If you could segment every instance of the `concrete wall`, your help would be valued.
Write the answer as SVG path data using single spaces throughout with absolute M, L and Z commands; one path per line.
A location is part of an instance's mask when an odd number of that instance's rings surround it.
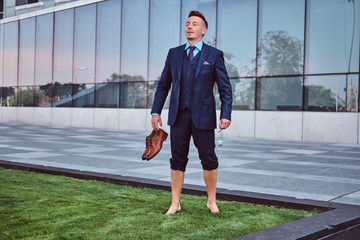
M 234 136 L 239 137 L 302 141 L 331 142 L 353 144 L 360 144 L 360 113 L 309 112 L 257 111 L 233 111 L 231 128 L 225 131 L 225 136 Z M 90 108 L 64 108 L 0 107 L 0 122 L 14 122 L 45 125 L 59 125 L 77 127 L 98 128 L 124 130 L 151 131 L 151 121 L 150 109 L 112 109 Z M 162 114 L 163 128 L 167 131 L 171 130 L 167 124 L 167 118 L 168 110 L 164 109 Z

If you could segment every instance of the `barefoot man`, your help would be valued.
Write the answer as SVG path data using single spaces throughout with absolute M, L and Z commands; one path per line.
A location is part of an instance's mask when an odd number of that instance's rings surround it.
M 225 129 L 229 127 L 231 122 L 232 96 L 232 91 L 229 78 L 224 63 L 223 52 L 206 44 L 202 40 L 207 31 L 208 24 L 203 14 L 197 11 L 191 11 L 186 22 L 185 32 L 187 43 L 169 50 L 163 71 L 157 86 L 151 113 L 152 117 L 151 123 L 154 130 L 158 130 L 162 125 L 161 112 L 170 88 L 171 90 L 168 123 L 170 127 L 171 155 L 170 163 L 171 175 L 172 203 L 166 214 L 173 214 L 181 210 L 180 200 L 186 166 L 188 161 L 189 146 L 191 135 L 198 152 L 204 172 L 204 178 L 207 190 L 208 200 L 207 206 L 212 213 L 219 212 L 216 202 L 216 192 L 218 159 L 215 153 L 215 142 L 216 114 L 215 99 L 213 94 L 214 84 L 217 83 L 221 104 L 221 109 L 219 125 L 219 129 Z

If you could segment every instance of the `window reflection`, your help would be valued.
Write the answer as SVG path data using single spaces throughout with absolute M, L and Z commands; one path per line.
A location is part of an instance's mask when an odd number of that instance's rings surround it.
M 303 50 L 304 28 L 304 9 L 305 5 L 304 0 L 295 0 L 291 1 L 285 0 L 261 0 L 260 3 L 259 36 L 259 46 L 258 75 L 269 75 L 302 74 L 303 64 Z
M 25 19 L 20 21 L 19 47 L 19 86 L 34 85 L 34 69 L 35 63 L 34 65 L 35 48 L 34 50 L 35 42 L 35 18 Z
M 197 10 L 201 12 L 205 17 L 208 23 L 208 28 L 207 32 L 204 37 L 203 40 L 205 43 L 215 47 L 216 45 L 216 0 L 183 0 L 182 3 L 181 30 L 180 28 L 181 38 L 181 43 L 186 43 L 185 30 L 185 24 L 188 17 L 189 12 L 193 10 Z
M 0 87 L 0 96 L 1 94 L 0 101 L 1 99 L 0 105 L 4 107 L 11 107 L 16 106 L 17 102 L 16 94 L 17 90 L 15 87 Z
M 73 107 L 94 107 L 95 85 L 93 84 L 73 84 Z
M 33 87 L 34 93 L 34 106 L 38 107 L 51 106 L 51 92 L 48 92 L 44 91 L 44 89 L 39 86 L 35 86 Z
M 121 53 L 121 73 L 134 76 L 137 75 L 141 76 L 143 79 L 147 78 L 147 66 L 148 44 L 148 28 L 149 6 L 149 0 L 123 0 L 122 30 Z
M 123 75 L 121 76 L 120 77 L 120 108 L 146 108 L 147 106 L 147 95 L 148 85 L 146 81 L 141 77 L 143 76 L 137 76 Z
M 255 109 L 255 101 L 254 103 L 255 95 L 255 79 L 251 78 L 247 78 L 245 79 L 231 79 L 231 82 L 233 94 L 233 109 L 236 110 L 251 110 Z
M 96 107 L 103 108 L 117 108 L 119 107 L 120 87 L 119 83 L 105 83 L 103 84 L 97 84 L 96 87 Z
M 179 45 L 180 31 L 180 0 L 171 0 L 165 1 L 159 0 L 151 1 L 150 11 L 151 9 L 150 20 L 150 33 L 149 66 L 149 80 L 156 80 L 160 77 L 164 64 L 169 49 L 178 45 Z
M 80 7 L 75 9 L 75 25 L 74 48 L 74 83 L 95 83 L 95 40 L 96 12 L 96 4 L 86 5 L 88 6 Z
M 4 31 L 4 25 L 2 24 L 0 24 L 0 88 L 3 84 L 3 76 L 2 78 L 3 74 L 3 47 Z M 0 105 L 1 107 L 1 103 L 0 101 Z M 0 93 L 1 95 L 1 90 Z
M 9 87 L 10 86 L 16 86 L 17 84 L 17 75 L 18 69 L 17 71 L 18 63 L 18 22 L 12 22 L 10 23 L 4 24 L 4 59 L 7 59 L 3 63 L 4 74 L 3 75 L 3 86 Z
M 96 82 L 101 83 L 106 81 L 106 80 L 111 74 L 119 72 L 120 64 L 120 31 L 121 9 L 121 1 L 115 0 L 109 0 L 98 4 L 97 19 L 96 59 Z
M 54 82 L 59 84 L 68 83 L 72 83 L 73 70 L 73 29 L 74 13 L 74 9 L 63 11 L 57 12 L 55 13 L 54 46 Z
M 216 46 L 223 51 L 227 70 L 231 78 L 233 93 L 233 109 L 246 110 L 258 109 L 263 110 L 293 110 L 359 112 L 359 38 L 360 34 L 359 21 L 360 0 L 327 0 L 307 1 L 306 42 L 304 46 L 305 0 L 255 0 L 122 0 L 108 0 L 54 13 L 36 16 L 0 25 L 0 106 L 92 107 L 111 108 L 151 108 L 157 82 L 163 68 L 168 49 L 186 42 L 184 31 L 184 24 L 190 11 L 196 9 L 202 12 L 209 21 L 209 29 L 204 39 L 205 43 Z M 303 58 L 304 54 L 306 58 L 305 75 L 303 71 Z M 168 108 L 169 100 L 168 96 L 164 108 Z M 221 104 L 217 98 L 217 109 Z M 303 81 L 306 76 L 306 83 L 304 88 Z
M 289 111 L 293 110 L 302 111 L 302 77 L 291 77 L 283 78 L 262 78 L 258 80 L 258 86 L 257 105 L 259 110 L 282 110 Z
M 52 97 L 53 107 L 72 107 L 72 84 L 70 83 L 66 83 L 62 84 L 57 82 L 55 82 L 53 86 L 49 86 L 51 89 L 52 87 Z
M 48 14 L 46 15 L 38 16 L 36 19 L 36 47 L 35 76 L 35 85 L 38 85 L 52 83 L 52 68 L 53 62 L 52 58 L 53 40 L 53 14 Z
M 305 106 L 306 110 L 313 111 L 348 112 L 358 112 L 358 106 L 359 90 L 358 81 L 359 83 L 358 75 L 337 75 L 333 76 L 315 76 L 307 77 L 306 79 Z
M 17 90 L 17 106 L 26 107 L 31 107 L 35 106 L 35 102 L 35 98 L 34 98 L 36 90 L 34 86 L 27 86 L 23 87 L 18 87 Z M 38 104 L 38 103 L 36 104 L 37 106 Z
M 252 0 L 219 0 L 218 19 L 218 32 L 217 47 L 224 52 L 225 63 L 229 77 L 250 76 L 255 76 L 256 39 L 257 8 L 257 2 Z M 234 24 L 237 27 L 234 29 Z
M 330 72 L 334 73 L 341 72 L 359 72 L 359 41 L 360 29 L 359 25 L 360 21 L 360 0 L 319 0 L 317 1 L 308 1 L 307 25 L 306 60 L 306 73 L 325 73 Z

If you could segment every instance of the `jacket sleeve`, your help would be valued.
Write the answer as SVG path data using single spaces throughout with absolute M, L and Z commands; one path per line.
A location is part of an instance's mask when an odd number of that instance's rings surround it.
M 170 49 L 169 51 L 166 60 L 165 65 L 163 70 L 159 81 L 158 82 L 157 88 L 154 97 L 154 99 L 152 107 L 151 114 L 156 113 L 161 115 L 161 112 L 163 107 L 170 88 L 171 87 L 172 79 L 171 75 L 170 56 Z
M 220 94 L 221 108 L 220 119 L 223 118 L 230 120 L 231 120 L 232 102 L 232 88 L 230 82 L 230 80 L 225 67 L 224 61 L 223 52 L 221 52 L 216 61 L 215 68 L 215 78 L 218 88 L 219 96 Z

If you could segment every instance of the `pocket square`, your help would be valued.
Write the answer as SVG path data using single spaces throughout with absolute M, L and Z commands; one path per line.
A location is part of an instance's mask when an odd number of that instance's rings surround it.
M 211 65 L 206 61 L 204 61 L 203 65 Z

